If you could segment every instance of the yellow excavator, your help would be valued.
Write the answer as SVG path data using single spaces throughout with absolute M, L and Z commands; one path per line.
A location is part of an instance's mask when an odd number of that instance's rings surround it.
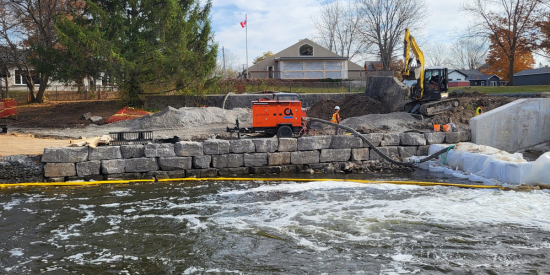
M 402 74 L 404 80 L 416 80 L 416 83 L 410 87 L 409 96 L 409 100 L 401 103 L 399 108 L 402 111 L 430 116 L 441 113 L 459 106 L 459 101 L 456 99 L 448 99 L 448 68 L 425 68 L 425 62 L 424 55 L 416 43 L 413 37 L 406 28 L 404 42 L 404 58 Z M 416 59 L 417 67 L 410 67 L 413 59 L 410 55 L 411 49 Z

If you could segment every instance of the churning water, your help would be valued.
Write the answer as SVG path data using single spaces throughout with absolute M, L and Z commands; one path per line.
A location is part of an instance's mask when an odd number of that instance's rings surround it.
M 350 183 L 346 182 L 274 183 L 268 184 L 249 181 L 226 183 L 217 182 L 199 183 L 110 185 L 83 187 L 17 188 L 0 190 L 0 274 L 407 274 L 544 274 L 550 272 L 550 193 L 542 191 L 522 193 L 508 191 Z

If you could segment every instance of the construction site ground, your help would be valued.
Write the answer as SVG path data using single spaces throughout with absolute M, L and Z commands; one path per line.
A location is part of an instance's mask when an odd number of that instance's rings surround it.
M 89 112 L 94 116 L 100 116 L 105 119 L 113 115 L 124 106 L 115 100 L 93 101 L 49 102 L 42 104 L 19 105 L 17 119 L 6 118 L 0 119 L 0 124 L 7 124 L 9 128 L 9 135 L 0 135 L 0 155 L 33 154 L 40 154 L 45 147 L 69 145 L 69 139 L 99 136 L 112 132 L 150 130 L 154 132 L 155 138 L 169 138 L 177 136 L 182 140 L 202 140 L 215 136 L 222 138 L 232 137 L 225 131 L 227 127 L 234 127 L 234 121 L 238 118 L 242 127 L 251 127 L 251 114 L 249 109 L 224 110 L 214 107 L 167 108 L 161 112 L 133 120 L 101 125 L 95 125 L 81 118 L 82 114 Z M 445 124 L 451 122 L 457 124 L 461 130 L 467 130 L 469 119 L 475 115 L 475 109 L 482 104 L 486 112 L 518 99 L 513 97 L 490 96 L 476 92 L 452 93 L 451 96 L 459 98 L 461 105 L 448 112 L 429 118 L 405 113 L 391 112 L 375 100 L 361 95 L 351 95 L 340 102 L 328 99 L 317 102 L 307 112 L 307 116 L 330 120 L 335 106 L 341 106 L 342 123 L 364 133 L 380 132 L 378 133 L 401 132 L 412 130 L 428 132 L 433 130 L 433 124 Z M 312 127 L 320 134 L 334 134 L 334 128 L 313 124 Z M 38 138 L 29 137 L 29 134 Z

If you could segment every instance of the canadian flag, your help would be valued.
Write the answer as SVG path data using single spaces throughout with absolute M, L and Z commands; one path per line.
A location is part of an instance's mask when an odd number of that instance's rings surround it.
M 246 22 L 246 18 L 244 21 L 240 22 L 240 25 L 243 27 L 241 28 L 245 28 L 247 20 Z

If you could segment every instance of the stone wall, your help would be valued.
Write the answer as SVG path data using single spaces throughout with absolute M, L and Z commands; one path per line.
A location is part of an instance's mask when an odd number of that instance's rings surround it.
M 222 107 L 225 95 L 208 95 L 203 97 L 195 96 L 174 95 L 170 96 L 146 96 L 145 103 L 145 107 L 149 109 L 156 109 L 161 110 L 169 106 L 176 108 L 187 107 L 194 107 L 206 105 L 213 107 Z M 263 98 L 272 98 L 272 94 L 237 94 L 228 96 L 225 105 L 225 109 L 244 108 L 251 108 L 251 101 Z M 350 95 L 357 94 L 359 93 L 320 93 L 318 94 L 298 94 L 304 108 L 310 107 L 317 102 L 323 99 L 332 99 L 340 102 L 345 96 Z
M 44 176 L 46 181 L 101 180 L 155 178 L 212 177 L 232 177 L 253 174 L 280 174 L 285 173 L 316 172 L 331 173 L 338 172 L 357 173 L 373 171 L 379 171 L 380 167 L 388 167 L 389 163 L 383 159 L 358 137 L 346 135 L 339 136 L 314 136 L 297 138 L 268 138 L 221 140 L 217 139 L 200 142 L 188 141 L 173 143 L 137 145 L 107 146 L 94 148 L 82 147 L 58 147 L 46 148 L 42 157 L 44 165 Z M 364 135 L 371 143 L 383 152 L 396 160 L 406 161 L 414 155 L 428 155 L 429 144 L 442 143 L 454 143 L 470 140 L 470 132 L 441 133 L 415 133 L 387 134 L 374 133 Z
M 33 156 L 18 155 L 14 156 L 10 156 L 0 157 L 0 183 L 14 183 L 37 182 L 42 182 L 44 179 L 44 172 L 43 165 L 40 161 L 41 157 L 39 156 Z

